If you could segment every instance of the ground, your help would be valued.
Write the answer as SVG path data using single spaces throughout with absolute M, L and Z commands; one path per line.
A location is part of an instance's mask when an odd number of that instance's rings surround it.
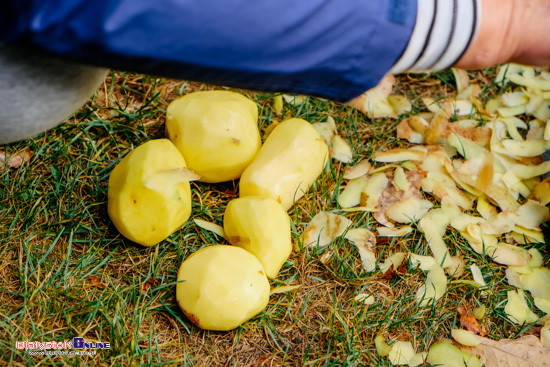
M 147 140 L 164 137 L 165 110 L 170 101 L 191 91 L 222 88 L 149 76 L 114 72 L 82 110 L 61 126 L 29 140 L 2 147 L 8 154 L 28 152 L 31 159 L 20 167 L 0 169 L 0 256 L 3 260 L 0 266 L 0 361 L 10 365 L 76 365 L 115 366 L 138 365 L 231 366 L 390 366 L 388 359 L 377 354 L 373 338 L 380 333 L 389 341 L 411 341 L 417 351 L 427 350 L 435 341 L 450 337 L 450 330 L 460 326 L 459 306 L 473 308 L 484 303 L 488 311 L 482 321 L 491 339 L 510 338 L 537 331 L 532 325 L 518 326 L 507 320 L 503 307 L 509 287 L 502 268 L 472 251 L 458 234 L 452 233 L 445 238 L 452 254 L 463 253 L 467 263 L 476 263 L 492 282 L 486 294 L 466 283 L 452 281 L 445 296 L 433 307 L 419 308 L 414 297 L 425 276 L 421 270 L 406 266 L 391 274 L 364 272 L 357 249 L 344 239 L 338 239 L 325 249 L 304 248 L 300 238 L 305 225 L 322 209 L 345 215 L 357 226 L 371 228 L 376 224 L 369 213 L 345 213 L 337 209 L 336 200 L 343 183 L 344 164 L 332 160 L 305 198 L 291 208 L 293 238 L 296 248 L 271 286 L 300 285 L 296 291 L 272 295 L 265 311 L 235 330 L 227 332 L 201 331 L 182 314 L 174 298 L 177 268 L 185 258 L 200 248 L 225 241 L 190 221 L 161 244 L 148 249 L 122 238 L 107 216 L 107 183 L 111 170 L 124 155 Z M 377 150 L 409 144 L 396 138 L 396 120 L 370 120 L 353 108 L 310 97 L 295 106 L 286 103 L 281 116 L 272 108 L 275 95 L 241 91 L 256 102 L 260 110 L 260 130 L 285 117 L 300 117 L 312 122 L 323 122 L 332 115 L 340 132 L 353 147 L 355 161 L 370 159 Z M 238 181 L 219 184 L 192 183 L 193 203 L 192 217 L 221 224 L 226 203 L 238 196 Z M 449 71 L 433 75 L 401 76 L 393 92 L 408 95 L 416 112 L 422 108 L 420 97 L 441 98 L 455 93 L 453 74 Z M 26 349 L 16 349 L 16 341 L 70 341 L 77 336 L 93 342 L 109 342 L 111 347 L 86 356 L 31 356 Z M 430 255 L 420 230 L 401 239 L 378 239 L 376 250 L 380 260 L 397 250 Z M 488 99 L 501 92 L 492 82 L 493 69 L 469 73 L 471 78 L 483 86 L 483 98 Z M 368 306 L 354 299 L 360 293 L 374 294 L 377 302 Z M 542 244 L 538 247 L 548 263 L 548 253 Z

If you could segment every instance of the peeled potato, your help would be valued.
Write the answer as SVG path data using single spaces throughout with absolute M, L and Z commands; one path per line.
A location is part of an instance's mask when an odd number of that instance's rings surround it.
M 252 163 L 243 172 L 240 182 L 240 196 L 259 196 L 270 197 L 278 202 L 288 211 L 295 201 L 301 198 L 321 173 L 328 159 L 328 147 L 319 133 L 305 120 L 294 118 L 282 122 L 274 128 Z
M 290 255 L 292 250 L 290 226 L 290 219 L 286 211 L 274 199 L 253 196 L 234 199 L 228 203 L 224 216 L 224 231 L 229 242 L 233 245 L 241 247 L 255 255 L 261 262 L 268 278 L 274 278 Z
M 227 181 L 239 178 L 242 173 L 256 155 L 261 145 L 261 140 L 258 128 L 258 112 L 256 104 L 241 94 L 228 91 L 201 91 L 188 94 L 170 103 L 167 109 L 166 131 L 168 137 L 182 153 L 190 169 L 194 170 L 201 176 L 200 181 L 212 183 Z
M 108 213 L 115 226 L 123 236 L 135 242 L 145 246 L 152 246 L 163 240 L 177 230 L 189 219 L 191 211 L 191 194 L 189 182 L 189 171 L 185 170 L 186 165 L 185 161 L 178 149 L 167 139 L 150 140 L 127 154 L 113 170 L 110 176 L 108 186 Z
M 225 245 L 212 245 L 204 248 L 192 254 L 180 266 L 177 277 L 176 298 L 181 309 L 194 324 L 203 329 L 224 331 L 234 329 L 259 313 L 265 308 L 269 300 L 270 286 L 261 264 L 255 256 L 240 247 Z

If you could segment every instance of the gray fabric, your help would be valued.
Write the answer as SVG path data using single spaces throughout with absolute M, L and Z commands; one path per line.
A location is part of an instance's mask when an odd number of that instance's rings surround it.
M 64 61 L 39 51 L 28 48 L 17 47 L 0 43 L 0 145 L 29 138 L 47 130 L 62 122 L 73 114 L 86 103 L 104 79 L 108 70 Z

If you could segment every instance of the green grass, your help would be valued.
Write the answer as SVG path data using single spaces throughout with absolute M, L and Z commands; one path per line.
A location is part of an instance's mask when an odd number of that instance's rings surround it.
M 13 365 L 84 365 L 125 366 L 129 365 L 220 366 L 391 366 L 390 362 L 376 354 L 374 335 L 382 332 L 387 340 L 409 340 L 418 351 L 427 350 L 434 341 L 450 337 L 450 330 L 460 325 L 456 308 L 461 305 L 487 305 L 488 313 L 483 321 L 493 338 L 517 336 L 531 328 L 516 326 L 507 321 L 503 309 L 509 287 L 504 279 L 504 269 L 475 253 L 458 234 L 448 232 L 446 241 L 452 254 L 461 253 L 468 264 L 478 263 L 489 284 L 486 297 L 479 289 L 460 282 L 451 282 L 447 293 L 437 305 L 424 309 L 417 306 L 414 295 L 426 276 L 421 271 L 408 266 L 405 273 L 387 277 L 379 272 L 367 273 L 363 270 L 356 247 L 343 238 L 323 249 L 304 248 L 299 239 L 305 224 L 318 212 L 324 210 L 340 213 L 336 200 L 345 184 L 342 177 L 345 165 L 334 161 L 329 164 L 308 195 L 290 210 L 296 249 L 271 285 L 300 284 L 298 291 L 273 295 L 264 312 L 235 330 L 228 332 L 203 331 L 190 323 L 177 306 L 175 299 L 176 272 L 181 262 L 195 250 L 224 240 L 188 221 L 181 229 L 157 246 L 148 248 L 137 245 L 120 236 L 107 216 L 107 180 L 112 169 L 128 151 L 151 139 L 164 137 L 164 111 L 171 100 L 190 91 L 212 88 L 201 84 L 159 79 L 141 75 L 113 73 L 92 100 L 68 122 L 33 139 L 2 147 L 11 154 L 30 148 L 32 159 L 20 168 L 0 169 L 0 277 L 0 361 Z M 311 97 L 295 107 L 285 103 L 283 116 L 277 116 L 272 107 L 272 95 L 244 92 L 256 101 L 260 110 L 260 129 L 284 117 L 298 117 L 317 122 L 333 116 L 341 133 L 352 144 L 355 162 L 371 158 L 377 150 L 404 144 L 395 138 L 396 121 L 380 119 L 372 122 L 354 109 Z M 220 184 L 192 183 L 193 202 L 192 217 L 221 224 L 225 205 L 238 195 L 238 182 Z M 15 341 L 69 341 L 75 337 L 111 343 L 110 350 L 98 350 L 95 356 L 31 356 L 27 351 L 15 349 Z M 426 96 L 439 97 L 453 94 L 451 74 L 444 73 L 412 80 L 402 79 L 396 89 L 413 100 L 416 112 L 422 108 L 419 99 Z M 406 238 L 378 241 L 377 252 L 382 262 L 388 254 L 400 251 L 431 255 L 421 234 L 416 230 Z M 372 228 L 376 223 L 369 213 L 345 213 L 357 227 Z M 353 299 L 359 293 L 373 294 L 376 304 L 366 305 Z M 487 94 L 495 93 L 495 87 L 486 86 Z M 483 72 L 471 76 L 483 79 Z M 548 253 L 540 246 L 547 260 Z

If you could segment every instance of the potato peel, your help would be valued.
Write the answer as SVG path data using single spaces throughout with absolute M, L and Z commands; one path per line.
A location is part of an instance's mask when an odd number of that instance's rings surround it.
M 223 227 L 217 224 L 200 219 L 196 218 L 192 220 L 194 221 L 194 223 L 201 228 L 214 233 L 219 236 L 225 239 L 226 239 L 226 235 L 224 230 Z
M 425 307 L 429 305 L 433 302 L 437 302 L 445 293 L 447 288 L 447 278 L 443 269 L 443 268 L 436 263 L 431 268 L 428 272 L 427 275 L 426 283 L 421 286 L 418 290 L 416 295 L 416 299 L 420 306 L 421 307 Z
M 347 228 L 351 226 L 352 222 L 347 218 L 343 216 L 327 212 L 319 212 L 309 223 L 305 229 L 303 237 L 305 246 L 315 246 L 324 247 L 330 244 L 334 240 L 345 232 Z
M 360 255 L 361 260 L 363 265 L 363 269 L 368 272 L 373 272 L 376 268 L 376 261 L 377 257 L 374 251 L 376 244 L 376 236 L 372 232 L 365 228 L 355 228 L 347 231 L 344 237 L 355 245 Z
M 529 308 L 527 303 L 525 297 L 523 290 L 519 289 L 520 290 L 512 290 L 507 292 L 508 300 L 504 308 L 505 313 L 506 313 L 511 321 L 517 324 L 532 323 L 536 322 L 538 320 L 538 316 L 533 312 Z

